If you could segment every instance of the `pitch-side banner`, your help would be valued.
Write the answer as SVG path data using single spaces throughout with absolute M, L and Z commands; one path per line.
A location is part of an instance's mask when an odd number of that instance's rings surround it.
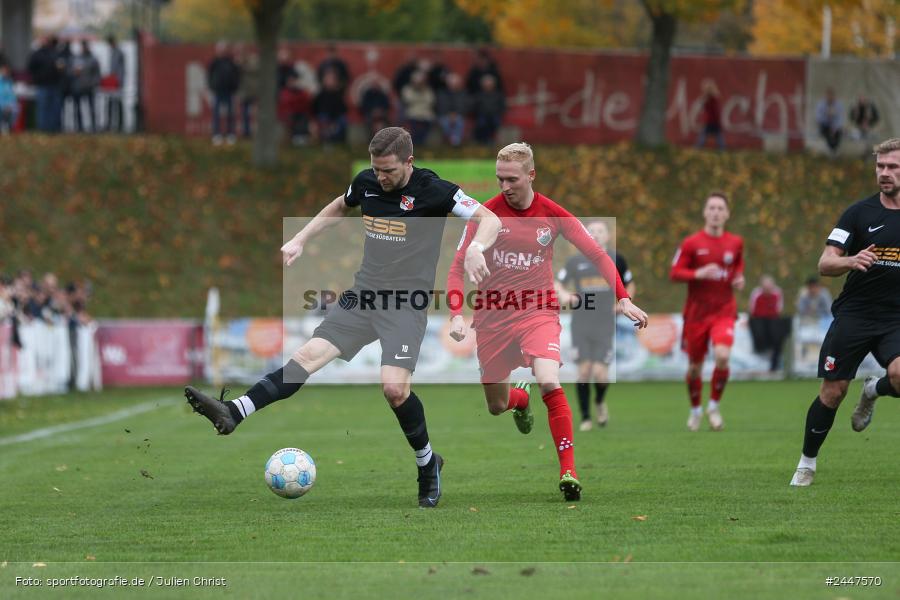
M 284 321 L 269 319 L 241 319 L 225 322 L 218 331 L 209 336 L 211 345 L 207 353 L 207 375 L 215 372 L 222 381 L 236 381 L 251 384 L 267 373 L 282 366 L 281 343 L 287 348 L 297 348 L 310 338 L 321 317 L 307 317 Z M 637 332 L 626 318 L 619 316 L 616 322 L 616 356 L 613 370 L 619 381 L 682 380 L 687 367 L 687 360 L 680 348 L 682 317 L 678 314 L 653 314 L 648 329 Z M 429 320 L 414 378 L 418 382 L 479 383 L 479 374 L 474 337 L 463 344 L 455 343 L 448 337 L 449 324 L 446 318 L 434 314 Z M 380 381 L 381 347 L 375 342 L 363 348 L 350 363 L 337 359 L 311 377 L 311 382 L 341 384 L 376 383 Z M 735 379 L 781 379 L 785 373 L 768 371 L 769 357 L 754 354 L 746 315 L 741 314 L 736 322 L 735 339 L 731 361 L 731 376 Z M 562 328 L 561 344 L 564 363 L 560 377 L 565 381 L 575 381 L 577 372 L 569 315 L 560 316 Z M 525 368 L 513 372 L 511 379 L 532 377 Z M 704 365 L 704 376 L 709 378 L 713 367 L 710 355 Z
M 587 144 L 610 143 L 634 138 L 643 102 L 647 55 L 638 53 L 525 49 L 497 49 L 492 51 L 503 81 L 507 110 L 503 124 L 515 129 L 515 137 L 534 143 Z M 682 145 L 693 144 L 701 128 L 703 100 L 701 91 L 704 80 L 712 80 L 721 92 L 722 125 L 728 147 L 761 148 L 773 143 L 802 148 L 805 63 L 802 59 L 760 59 L 679 55 L 672 58 L 666 120 L 667 140 Z M 146 128 L 149 132 L 207 135 L 211 133 L 211 98 L 207 85 L 206 66 L 214 55 L 213 45 L 180 45 L 148 43 L 143 47 L 142 76 Z M 358 108 L 363 92 L 374 85 L 391 93 L 396 118 L 397 97 L 391 86 L 398 69 L 417 56 L 440 60 L 451 70 L 466 77 L 476 55 L 470 48 L 374 43 L 342 42 L 337 50 L 352 74 L 347 96 L 350 122 L 361 122 Z M 317 90 L 316 68 L 326 55 L 327 44 L 284 44 L 304 87 L 313 95 Z
M 97 333 L 102 369 L 102 382 L 107 386 L 176 385 L 189 383 L 200 375 L 198 358 L 203 345 L 202 328 L 197 322 L 185 320 L 158 320 L 134 321 L 102 321 Z

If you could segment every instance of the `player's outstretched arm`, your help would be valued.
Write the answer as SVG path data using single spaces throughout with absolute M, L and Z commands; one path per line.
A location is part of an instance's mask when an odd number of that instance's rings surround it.
M 337 217 L 346 216 L 353 208 L 346 205 L 343 193 L 329 203 L 299 232 L 290 240 L 281 247 L 282 258 L 284 266 L 289 266 L 302 255 L 303 248 L 306 243 L 322 231 L 337 224 Z
M 487 267 L 483 252 L 495 242 L 501 226 L 500 219 L 490 210 L 483 206 L 479 206 L 469 219 L 477 223 L 477 229 L 472 240 L 465 249 L 464 264 L 464 269 L 471 283 L 478 284 L 491 273 Z
M 843 249 L 827 244 L 820 258 L 818 264 L 819 273 L 823 276 L 838 277 L 852 270 L 856 270 L 864 272 L 873 265 L 878 258 L 873 251 L 875 247 L 873 243 L 855 255 L 846 257 Z

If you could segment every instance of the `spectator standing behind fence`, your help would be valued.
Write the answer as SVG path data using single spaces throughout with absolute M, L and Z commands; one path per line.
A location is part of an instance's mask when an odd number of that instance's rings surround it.
M 503 92 L 497 86 L 497 79 L 492 75 L 486 74 L 482 76 L 480 91 L 472 98 L 472 111 L 474 122 L 474 136 L 476 141 L 481 144 L 492 144 L 501 125 L 506 108 Z
M 828 289 L 821 284 L 820 280 L 816 277 L 810 277 L 805 283 L 804 287 L 800 291 L 796 303 L 797 316 L 803 320 L 813 320 L 818 321 L 824 319 L 831 319 L 831 311 L 832 297 Z
M 464 87 L 463 79 L 458 73 L 448 72 L 445 77 L 446 87 L 437 93 L 437 110 L 438 120 L 446 141 L 452 146 L 459 146 L 463 143 L 465 128 L 465 117 L 469 110 L 469 99 Z
M 277 59 L 278 63 L 277 68 L 277 80 L 278 90 L 280 91 L 286 87 L 290 78 L 293 77 L 295 78 L 299 76 L 290 57 L 289 51 L 285 48 L 281 48 L 278 50 Z
M 0 135 L 5 135 L 10 133 L 13 129 L 18 116 L 18 101 L 14 89 L 14 84 L 10 74 L 9 66 L 5 62 L 0 64 Z
M 364 90 L 362 94 L 359 105 L 359 110 L 365 121 L 370 137 L 382 129 L 390 125 L 391 100 L 387 90 L 385 90 L 379 83 L 375 82 Z
M 240 71 L 240 84 L 237 92 L 240 104 L 242 129 L 242 136 L 248 139 L 252 137 L 252 129 L 251 124 L 253 107 L 257 105 L 259 93 L 259 56 L 255 49 L 250 49 L 241 53 L 238 64 Z
M 109 71 L 105 79 L 106 105 L 106 130 L 113 132 L 122 132 L 124 128 L 124 120 L 123 97 L 126 74 L 126 61 L 124 53 L 119 46 L 115 36 L 111 35 L 107 37 L 110 54 L 110 60 Z
M 233 58 L 226 42 L 221 41 L 216 44 L 215 51 L 215 56 L 209 64 L 207 69 L 208 85 L 213 97 L 212 129 L 213 133 L 212 141 L 214 145 L 220 145 L 223 141 L 223 135 L 221 121 L 222 112 L 225 112 L 225 141 L 230 145 L 235 143 L 234 97 L 240 85 L 240 70 Z
M 485 48 L 481 48 L 476 51 L 474 62 L 467 75 L 466 80 L 466 90 L 472 96 L 474 96 L 482 91 L 484 78 L 485 75 L 490 75 L 494 77 L 495 85 L 496 89 L 502 93 L 504 90 L 503 80 L 498 67 L 493 59 Z
M 348 109 L 344 97 L 344 91 L 340 86 L 340 80 L 333 70 L 325 73 L 322 87 L 313 101 L 313 110 L 318 126 L 320 141 L 327 143 L 342 143 L 346 141 L 347 125 L 347 117 Z
M 278 102 L 278 116 L 286 133 L 294 146 L 300 146 L 308 143 L 311 135 L 311 114 L 312 100 L 309 92 L 301 86 L 298 77 L 294 75 L 289 77 L 284 87 L 279 91 Z
M 335 75 L 337 79 L 338 85 L 342 92 L 347 91 L 351 77 L 350 71 L 346 63 L 338 54 L 336 45 L 328 44 L 326 58 L 318 65 L 317 72 L 317 79 L 320 87 L 324 87 L 326 73 L 331 70 Z
M 868 143 L 872 140 L 873 131 L 880 119 L 880 116 L 875 103 L 862 94 L 850 109 L 849 114 L 849 120 L 853 128 L 852 135 L 855 139 L 860 140 L 867 144 L 865 151 L 865 155 L 868 159 L 870 150 Z
M 423 144 L 427 141 L 431 126 L 435 118 L 435 106 L 436 100 L 434 92 L 428 84 L 426 71 L 418 70 L 412 74 L 410 82 L 403 88 L 401 97 L 405 108 L 405 113 L 414 147 Z
M 705 79 L 702 84 L 703 98 L 702 127 L 695 146 L 699 148 L 705 147 L 707 136 L 714 136 L 719 150 L 724 150 L 725 146 L 723 133 L 721 123 L 721 113 L 720 94 L 715 82 L 710 79 Z
M 844 109 L 842 104 L 836 97 L 834 90 L 831 88 L 826 88 L 825 97 L 818 102 L 815 112 L 816 123 L 820 134 L 823 138 L 832 154 L 836 154 L 842 138 L 844 121 Z
M 73 101 L 76 130 L 80 132 L 94 132 L 96 128 L 95 95 L 101 79 L 99 63 L 91 51 L 88 40 L 72 43 L 72 53 L 69 63 L 70 92 Z M 83 108 L 86 105 L 90 126 L 85 126 Z
M 773 277 L 769 275 L 763 275 L 760 279 L 760 283 L 750 294 L 750 310 L 749 325 L 753 339 L 754 351 L 759 354 L 771 352 L 770 371 L 776 371 L 780 366 L 783 344 L 789 332 L 790 321 L 781 317 L 781 313 L 783 309 L 783 294 L 781 289 L 777 286 Z
M 39 130 L 45 132 L 56 132 L 60 130 L 60 116 L 62 100 L 62 87 L 63 69 L 60 63 L 61 58 L 58 49 L 58 41 L 56 37 L 50 36 L 44 40 L 41 46 L 30 55 L 28 63 L 28 71 L 36 90 L 36 125 Z

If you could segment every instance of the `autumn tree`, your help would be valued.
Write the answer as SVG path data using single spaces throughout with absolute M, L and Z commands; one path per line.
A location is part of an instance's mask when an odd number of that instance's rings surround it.
M 828 5 L 831 11 L 832 24 L 831 33 L 831 54 L 852 55 L 864 57 L 892 57 L 896 55 L 897 45 L 896 27 L 900 20 L 900 4 L 895 0 L 755 0 L 753 7 L 754 24 L 752 28 L 753 41 L 750 46 L 750 52 L 757 55 L 810 55 L 820 52 L 822 40 L 824 6 Z

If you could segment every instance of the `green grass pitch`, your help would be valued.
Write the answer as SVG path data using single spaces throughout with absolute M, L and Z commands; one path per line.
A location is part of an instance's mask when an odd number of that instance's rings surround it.
M 144 579 L 144 586 L 94 588 L 68 584 L 52 596 L 85 597 L 505 598 L 698 597 L 896 598 L 900 592 L 900 470 L 895 459 L 900 440 L 900 409 L 895 398 L 881 398 L 872 426 L 863 433 L 853 433 L 848 420 L 860 388 L 855 382 L 821 453 L 816 483 L 806 490 L 787 485 L 799 456 L 805 414 L 818 382 L 729 383 L 722 406 L 726 427 L 721 433 L 686 431 L 687 404 L 683 384 L 615 384 L 609 394 L 611 420 L 608 428 L 575 434 L 578 471 L 586 490 L 580 503 L 565 503 L 557 489 L 557 464 L 542 402 L 532 393 L 536 427 L 528 437 L 519 434 L 510 415 L 490 416 L 477 386 L 415 386 L 425 405 L 433 447 L 445 457 L 444 495 L 437 510 L 417 509 L 413 456 L 377 386 L 307 386 L 297 395 L 251 417 L 230 437 L 217 436 L 204 418 L 191 414 L 178 389 L 120 390 L 0 403 L 0 598 L 50 597 L 49 580 L 68 577 Z M 286 445 L 303 448 L 317 460 L 318 480 L 309 495 L 293 501 L 277 497 L 264 486 L 263 467 L 270 453 Z M 826 577 L 881 577 L 881 586 L 827 587 Z M 227 586 L 202 585 L 193 577 L 226 578 Z M 42 587 L 16 585 L 16 577 L 39 579 Z

